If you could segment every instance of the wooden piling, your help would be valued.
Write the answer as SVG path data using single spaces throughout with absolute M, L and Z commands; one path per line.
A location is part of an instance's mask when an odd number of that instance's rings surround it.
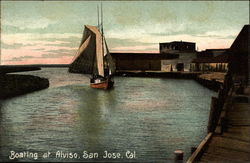
M 208 128 L 208 133 L 211 132 L 213 132 L 215 130 L 217 118 L 216 119 L 217 115 L 218 110 L 217 112 L 217 110 L 218 98 L 214 97 L 212 97 L 211 102 L 210 111 L 208 125 L 207 130 Z
M 226 117 L 221 117 L 221 133 L 225 132 L 226 130 L 227 132 L 227 121 Z
M 176 150 L 174 151 L 175 157 L 175 161 L 176 163 L 180 163 L 184 161 L 183 160 L 184 152 L 181 150 Z

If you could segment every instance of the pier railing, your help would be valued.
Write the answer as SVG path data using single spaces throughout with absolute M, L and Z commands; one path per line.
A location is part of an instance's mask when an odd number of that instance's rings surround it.
M 213 134 L 214 133 L 210 132 L 208 134 L 202 141 L 197 148 L 192 154 L 187 161 L 187 163 L 192 163 L 196 161 L 200 156 L 203 152 L 205 148 L 205 147 L 208 143 Z

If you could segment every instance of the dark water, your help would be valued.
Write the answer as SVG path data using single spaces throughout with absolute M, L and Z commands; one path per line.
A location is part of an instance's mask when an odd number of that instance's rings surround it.
M 164 162 L 173 160 L 174 156 L 173 151 L 177 149 L 182 149 L 185 153 L 185 160 L 190 154 L 190 148 L 198 144 L 205 137 L 211 97 L 217 94 L 201 86 L 194 81 L 190 80 L 167 79 L 153 78 L 134 78 L 116 77 L 114 89 L 107 91 L 93 89 L 89 88 L 89 80 L 87 76 L 76 74 L 69 74 L 65 68 L 45 68 L 41 71 L 33 72 L 26 72 L 26 74 L 33 74 L 50 78 L 51 85 L 48 89 L 9 99 L 1 102 L 1 122 L 0 129 L 1 133 L 0 142 L 1 147 L 0 151 L 1 161 L 11 161 L 11 151 L 19 152 L 19 158 L 23 152 L 32 152 L 34 155 L 25 156 L 14 161 L 113 161 L 119 162 L 138 161 L 151 161 Z M 116 159 L 104 159 L 103 156 L 104 151 L 120 153 L 122 158 Z M 98 153 L 98 158 L 93 158 L 87 159 L 83 157 L 83 151 Z M 70 153 L 66 159 L 56 151 L 61 151 L 65 154 Z M 51 152 L 50 156 L 47 159 L 42 157 L 45 152 Z M 127 158 L 128 156 L 133 157 L 135 152 L 135 158 Z M 70 158 L 75 153 L 76 158 Z M 35 160 L 35 153 L 39 155 Z

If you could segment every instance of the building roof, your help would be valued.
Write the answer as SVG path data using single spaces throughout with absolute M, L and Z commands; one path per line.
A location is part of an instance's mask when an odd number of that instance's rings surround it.
M 229 61 L 229 55 L 226 53 L 223 54 L 215 57 L 205 57 L 197 58 L 192 61 L 192 63 L 228 63 Z
M 229 71 L 235 74 L 239 74 L 244 75 L 247 79 L 249 75 L 249 42 L 250 40 L 249 35 L 250 29 L 250 25 L 248 24 L 249 25 L 244 25 L 244 26 L 234 41 L 230 48 L 228 52 L 230 57 L 230 60 Z
M 195 44 L 195 42 L 191 42 L 181 41 L 174 41 L 170 42 L 164 42 L 159 44 L 171 44 L 176 43 L 174 44 L 178 43 L 177 44 L 181 43 L 194 44 Z
M 110 53 L 113 58 L 118 59 L 118 58 L 121 59 L 148 59 L 152 60 L 157 59 L 157 60 L 168 59 L 175 59 L 179 57 L 179 54 L 163 53 Z
M 249 37 L 250 25 L 248 24 L 249 25 L 244 25 L 244 26 L 232 44 L 229 50 L 230 53 L 248 53 L 249 51 Z

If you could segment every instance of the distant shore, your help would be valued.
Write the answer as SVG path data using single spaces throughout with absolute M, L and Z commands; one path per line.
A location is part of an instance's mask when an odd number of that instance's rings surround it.
M 42 70 L 40 69 L 42 68 L 38 67 L 33 66 L 35 67 L 29 66 L 11 66 L 7 65 L 9 66 L 0 66 L 0 74 L 12 73 L 13 72 L 20 72 L 29 71 L 33 71 Z
M 42 67 L 56 67 L 54 68 L 59 67 L 57 68 L 62 67 L 69 67 L 69 65 L 67 64 L 36 64 L 32 65 L 0 65 L 0 74 L 10 73 L 15 72 L 32 71 L 41 70 Z

